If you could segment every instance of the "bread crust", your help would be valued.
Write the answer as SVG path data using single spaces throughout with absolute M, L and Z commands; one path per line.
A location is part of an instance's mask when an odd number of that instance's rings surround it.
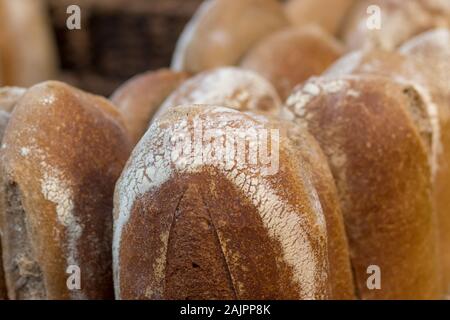
M 242 111 L 251 111 L 271 115 L 278 115 L 282 105 L 281 100 L 273 86 L 266 80 L 254 72 L 234 67 L 221 67 L 200 73 L 186 81 L 175 90 L 164 102 L 156 114 L 155 118 L 159 117 L 173 107 L 184 105 L 202 104 L 219 105 Z
M 288 100 L 286 114 L 293 116 L 298 125 L 307 127 L 318 141 L 327 157 L 337 185 L 345 222 L 358 296 L 363 299 L 437 299 L 442 297 L 441 277 L 436 242 L 436 220 L 433 212 L 431 194 L 431 177 L 426 146 L 406 109 L 408 101 L 402 91 L 402 87 L 386 78 L 371 76 L 343 76 L 336 78 L 315 78 L 296 90 Z M 370 290 L 366 283 L 369 277 L 368 268 L 372 264 L 381 268 L 381 290 Z
M 287 21 L 280 3 L 274 0 L 209 0 L 204 2 L 186 27 L 178 41 L 172 62 L 172 68 L 178 71 L 184 71 L 196 73 L 219 66 L 236 65 L 245 53 L 258 41 L 268 34 L 286 25 Z
M 0 300 L 4 300 L 7 299 L 7 292 L 4 274 L 3 265 L 3 260 L 2 245 L 1 241 L 2 237 L 1 226 L 0 228 Z M 0 110 L 0 140 L 4 139 L 3 138 L 3 135 L 10 117 L 8 113 L 2 110 Z
M 444 272 L 444 283 L 450 292 L 450 254 L 448 250 L 450 243 L 450 201 L 450 106 L 449 102 L 450 96 L 450 89 L 448 85 L 448 74 L 450 74 L 450 63 L 448 59 L 450 52 L 450 32 L 446 29 L 436 29 L 424 33 L 412 39 L 401 46 L 398 52 L 374 51 L 364 53 L 360 52 L 348 56 L 339 61 L 327 72 L 327 76 L 349 74 L 376 74 L 389 77 L 405 86 L 410 86 L 419 92 L 420 98 L 426 106 L 426 116 L 431 124 L 431 144 L 429 154 L 433 175 L 433 191 L 434 203 L 438 218 L 438 223 L 440 242 L 440 255 Z M 422 123 L 416 123 L 418 127 L 422 127 Z
M 219 107 L 196 106 L 192 107 L 175 108 L 154 123 L 133 152 L 116 186 L 115 196 L 113 253 L 116 299 L 301 299 L 326 298 L 329 294 L 327 274 L 328 266 L 325 223 L 319 200 L 312 184 L 289 153 L 289 140 L 280 133 L 279 140 L 279 171 L 271 175 L 261 175 L 261 164 L 245 164 L 232 157 L 233 162 L 226 166 L 206 160 L 199 165 L 190 161 L 192 154 L 188 153 L 173 162 L 164 156 L 173 149 L 163 143 L 178 130 L 182 135 L 193 131 L 194 120 L 201 121 L 205 129 L 223 129 L 246 130 L 265 129 L 264 125 L 252 116 L 231 109 Z M 210 145 L 205 141 L 205 151 Z
M 111 101 L 118 107 L 122 114 L 128 129 L 135 145 L 144 134 L 152 118 L 165 99 L 184 81 L 188 78 L 188 74 L 181 72 L 175 72 L 168 69 L 162 69 L 155 71 L 150 71 L 136 76 L 132 78 L 119 87 L 111 96 Z
M 39 84 L 29 89 L 16 105 L 4 136 L 1 152 L 2 168 L 0 200 L 1 210 L 1 225 L 3 236 L 3 253 L 9 298 L 14 299 L 26 298 L 65 299 L 102 299 L 113 298 L 110 250 L 112 226 L 112 200 L 114 184 L 120 173 L 131 148 L 130 141 L 119 112 L 104 98 L 88 94 L 62 83 L 52 81 Z M 66 273 L 68 266 L 78 266 L 81 273 L 81 290 L 70 290 L 66 282 L 71 274 Z M 21 228 L 25 228 L 18 235 L 12 224 L 18 217 L 19 211 L 22 217 Z M 24 244 L 26 248 L 14 247 L 17 242 Z M 20 256 L 22 248 L 28 252 L 27 256 Z M 18 203 L 15 210 L 11 201 Z
M 274 33 L 265 38 L 250 50 L 244 58 L 241 65 L 244 68 L 255 71 L 267 79 L 274 85 L 282 99 L 286 99 L 294 87 L 314 75 L 319 75 L 344 53 L 343 48 L 339 42 L 320 28 L 316 26 L 301 28 L 287 28 Z

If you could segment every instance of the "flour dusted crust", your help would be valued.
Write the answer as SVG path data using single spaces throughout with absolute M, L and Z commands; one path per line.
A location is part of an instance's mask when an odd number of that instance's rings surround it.
M 346 19 L 347 22 L 344 28 L 342 36 L 345 42 L 350 50 L 378 48 L 380 49 L 393 50 L 410 38 L 426 30 L 448 24 L 427 4 L 428 0 L 420 1 L 386 0 L 362 0 L 357 2 L 349 15 Z M 368 7 L 374 5 L 381 9 L 381 29 L 367 27 L 367 22 L 373 12 L 367 13 Z
M 299 28 L 294 27 L 284 29 L 272 34 L 265 38 L 250 50 L 242 61 L 241 66 L 244 68 L 255 71 L 270 81 L 275 87 L 282 98 L 283 99 L 287 98 L 293 88 L 310 77 L 315 75 L 319 75 L 343 54 L 343 47 L 339 42 L 320 28 L 316 26 L 309 26 L 311 27 Z
M 448 200 L 450 196 L 450 93 L 448 78 L 450 71 L 450 35 L 448 30 L 440 28 L 426 32 L 411 39 L 400 47 L 398 52 L 373 51 L 364 53 L 352 54 L 338 62 L 327 72 L 327 76 L 349 74 L 377 74 L 389 77 L 407 88 L 408 86 L 416 90 L 425 107 L 426 117 L 430 123 L 431 145 L 429 156 L 433 175 L 433 187 L 434 203 L 439 220 L 440 254 L 444 271 L 444 283 L 450 288 L 450 254 L 448 250 L 450 243 L 450 204 Z M 424 129 L 423 120 L 417 123 L 418 129 Z
M 172 68 L 179 71 L 184 71 L 195 73 L 208 69 L 221 66 L 237 64 L 245 53 L 249 49 L 258 41 L 268 34 L 286 25 L 287 21 L 284 15 L 282 6 L 278 1 L 272 0 L 207 0 L 200 7 L 183 32 L 178 41 L 172 62 Z
M 127 133 L 119 113 L 106 99 L 88 94 L 58 82 L 45 82 L 30 88 L 15 106 L 4 137 L 1 149 L 1 164 L 2 168 L 0 200 L 3 253 L 8 294 L 11 299 L 99 299 L 112 298 L 112 276 L 110 252 L 112 225 L 112 201 L 114 184 L 122 169 L 131 147 Z M 69 266 L 79 266 L 81 274 L 81 290 L 69 290 L 66 283 L 69 276 L 66 271 Z
M 264 113 L 270 115 L 277 115 L 281 108 L 281 100 L 273 86 L 266 80 L 254 72 L 234 67 L 222 67 L 203 72 L 186 81 L 175 90 L 164 102 L 159 109 L 155 118 L 167 112 L 170 108 L 182 105 L 202 104 L 219 105 L 242 111 L 254 111 Z
M 116 297 L 122 299 L 315 299 L 328 297 L 328 284 L 327 241 L 325 221 L 317 193 L 304 171 L 299 171 L 300 166 L 292 156 L 289 140 L 282 134 L 277 135 L 271 131 L 268 137 L 273 137 L 272 144 L 279 144 L 279 170 L 271 174 L 263 174 L 262 164 L 239 161 L 235 153 L 227 154 L 229 161 L 221 162 L 209 161 L 209 156 L 198 163 L 194 153 L 187 152 L 173 158 L 168 157 L 174 150 L 168 142 L 174 136 L 184 137 L 198 130 L 195 124 L 201 122 L 203 130 L 218 134 L 216 143 L 224 143 L 220 137 L 224 130 L 262 130 L 267 127 L 253 116 L 223 107 L 194 106 L 174 109 L 153 123 L 133 152 L 116 186 L 114 217 L 113 258 Z M 208 155 L 216 140 L 205 139 L 202 150 Z
M 284 5 L 284 9 L 290 23 L 295 26 L 302 27 L 309 25 L 318 25 L 331 34 L 337 35 L 338 32 L 345 16 L 356 0 L 287 0 Z
M 150 71 L 136 76 L 126 82 L 115 91 L 111 97 L 111 101 L 118 107 L 122 114 L 126 125 L 132 138 L 135 145 L 146 131 L 149 123 L 156 112 L 165 99 L 185 80 L 189 77 L 185 72 L 175 72 L 168 69 L 162 69 L 155 71 Z
M 402 87 L 386 78 L 371 76 L 343 76 L 335 78 L 313 78 L 294 92 L 288 100 L 285 113 L 293 118 L 299 126 L 306 127 L 318 141 L 327 157 L 337 186 L 344 217 L 358 296 L 364 299 L 433 299 L 443 297 L 436 240 L 436 221 L 432 210 L 431 187 L 431 172 L 428 164 L 427 148 L 407 108 L 408 100 L 403 93 Z M 381 290 L 369 290 L 367 286 L 367 269 L 372 264 L 381 268 Z

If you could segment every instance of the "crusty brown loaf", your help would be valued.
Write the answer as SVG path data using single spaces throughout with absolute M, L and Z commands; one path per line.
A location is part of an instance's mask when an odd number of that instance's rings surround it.
M 168 69 L 160 69 L 162 70 L 148 72 L 136 76 L 126 82 L 115 91 L 111 97 L 112 102 L 118 107 L 122 114 L 126 125 L 131 135 L 134 146 L 144 134 L 148 127 L 148 125 L 156 111 L 163 102 L 182 82 L 188 78 L 188 74 L 181 72 L 175 72 Z
M 338 41 L 318 27 L 293 28 L 295 27 L 282 30 L 268 36 L 251 49 L 243 60 L 241 66 L 259 73 L 273 83 L 282 98 L 285 99 L 294 87 L 314 75 L 319 75 L 343 54 L 343 48 Z
M 273 137 L 272 146 L 279 142 L 279 170 L 270 174 L 263 172 L 261 163 L 242 162 L 230 153 L 229 161 L 221 164 L 205 158 L 199 163 L 193 162 L 192 153 L 188 151 L 179 157 L 169 158 L 177 148 L 169 143 L 170 137 L 191 135 L 198 129 L 195 125 L 201 123 L 203 132 L 222 130 L 266 130 L 265 125 L 254 117 L 228 108 L 199 106 L 176 108 L 155 121 L 133 152 L 116 186 L 114 216 L 113 261 L 116 297 L 122 299 L 277 299 L 325 298 L 329 295 L 327 271 L 328 266 L 326 226 L 318 197 L 311 181 L 303 170 L 299 158 L 292 155 L 295 149 L 281 132 L 278 137 L 270 130 L 267 137 Z M 208 150 L 215 142 L 205 138 L 202 150 Z M 223 144 L 221 136 L 215 136 Z
M 377 74 L 389 77 L 401 83 L 412 86 L 419 91 L 420 98 L 425 102 L 427 109 L 427 116 L 431 125 L 432 145 L 430 149 L 430 161 L 433 169 L 434 197 L 435 206 L 439 221 L 438 225 L 440 238 L 440 256 L 443 260 L 442 264 L 444 269 L 444 281 L 450 292 L 450 253 L 448 249 L 450 245 L 450 181 L 450 90 L 447 77 L 450 73 L 450 32 L 446 29 L 436 29 L 422 34 L 412 39 L 400 47 L 400 52 L 373 51 L 364 53 L 360 52 L 350 54 L 343 58 L 327 71 L 327 76 L 334 76 L 352 73 L 357 74 Z M 418 122 L 418 127 L 423 126 Z
M 281 5 L 277 0 L 207 0 L 200 7 L 179 38 L 172 62 L 172 69 L 194 73 L 216 67 L 237 64 L 244 54 L 258 41 L 268 34 L 288 24 Z
M 433 299 L 442 297 L 441 279 L 436 242 L 436 223 L 432 208 L 431 191 L 431 175 L 428 163 L 427 148 L 406 108 L 412 103 L 403 91 L 404 87 L 386 78 L 371 76 L 346 76 L 338 78 L 314 78 L 295 91 L 288 100 L 285 115 L 292 117 L 300 126 L 306 126 L 318 141 L 327 157 L 338 188 L 346 227 L 358 296 L 363 299 Z M 370 265 L 378 265 L 381 271 L 381 290 L 370 290 L 366 283 L 368 278 L 367 269 Z
M 0 216 L 3 239 L 3 254 L 8 295 L 12 299 L 99 299 L 112 297 L 111 249 L 112 201 L 114 184 L 120 173 L 131 148 L 129 138 L 119 113 L 106 99 L 88 94 L 58 82 L 45 82 L 30 88 L 15 106 L 4 137 L 1 152 L 2 167 L 0 201 Z M 68 265 L 79 266 L 81 274 L 81 290 L 69 290 L 66 282 L 69 276 L 66 272 Z
M 446 24 L 445 20 L 428 5 L 425 4 L 430 0 L 415 0 L 411 1 L 397 0 L 358 0 L 346 20 L 346 24 L 343 31 L 343 38 L 345 42 L 350 50 L 376 48 L 390 50 L 394 49 L 410 38 L 426 30 Z M 377 5 L 381 11 L 381 25 L 380 29 L 368 29 L 367 22 L 372 15 L 367 13 L 367 8 L 372 5 Z
M 295 26 L 302 27 L 313 24 L 318 25 L 331 34 L 336 35 L 346 14 L 349 10 L 355 1 L 356 0 L 287 0 L 284 6 L 284 9 L 290 23 Z
M 252 111 L 272 115 L 278 115 L 281 108 L 281 101 L 274 87 L 266 80 L 254 72 L 234 67 L 221 67 L 202 72 L 188 80 L 178 87 L 163 103 L 155 116 L 155 118 L 165 113 L 170 108 L 182 105 L 204 104 L 224 106 L 242 111 Z

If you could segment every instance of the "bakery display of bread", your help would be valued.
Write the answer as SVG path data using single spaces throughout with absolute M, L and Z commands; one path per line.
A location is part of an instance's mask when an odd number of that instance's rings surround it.
M 111 97 L 111 101 L 119 108 L 122 114 L 133 141 L 134 146 L 144 134 L 148 127 L 149 123 L 160 106 L 169 95 L 184 81 L 188 78 L 188 74 L 181 72 L 175 72 L 168 69 L 163 69 L 155 71 L 150 71 L 146 73 L 138 75 L 129 80 L 117 89 Z
M 112 217 L 112 202 L 114 185 L 129 154 L 131 146 L 129 137 L 119 113 L 106 99 L 92 95 L 58 82 L 46 82 L 31 87 L 16 103 L 4 135 L 0 155 L 1 163 L 0 213 L 3 254 L 3 262 L 9 299 L 113 299 L 111 256 Z M 71 273 L 79 269 L 80 288 L 71 289 L 68 284 Z
M 205 104 L 223 106 L 242 111 L 251 111 L 276 116 L 280 111 L 282 102 L 275 89 L 269 82 L 254 72 L 234 67 L 220 67 L 214 69 L 202 72 L 181 84 L 177 89 L 173 91 L 160 107 L 155 117 L 156 118 L 165 113 L 169 109 L 176 106 L 198 104 Z
M 29 86 L 38 82 L 54 78 L 57 74 L 58 64 L 55 40 L 51 31 L 44 0 L 0 0 L 0 57 L 1 85 Z
M 285 12 L 291 24 L 295 26 L 302 27 L 310 25 L 318 25 L 331 34 L 337 35 L 346 15 L 356 0 L 287 0 L 284 6 Z
M 372 300 L 417 300 L 450 299 L 450 0 L 230 0 L 110 1 L 76 1 L 81 11 L 81 30 L 66 30 L 70 1 L 36 0 L 0 0 L 0 300 Z
M 425 106 L 418 103 L 409 91 L 415 92 L 413 88 L 400 85 L 386 78 L 368 75 L 364 76 L 353 75 L 334 78 L 314 78 L 295 90 L 287 101 L 285 115 L 293 119 L 298 125 L 306 127 L 318 141 L 328 159 L 338 190 L 349 242 L 351 258 L 358 295 L 363 299 L 437 299 L 443 296 L 442 282 L 438 260 L 436 222 L 432 206 L 431 189 L 431 169 L 429 165 L 426 141 L 422 139 L 416 118 L 422 119 L 417 115 L 426 115 Z M 379 290 L 371 290 L 367 284 L 367 270 L 373 264 L 382 270 L 383 283 Z M 427 124 L 427 118 L 423 117 L 422 121 Z
M 176 70 L 195 73 L 216 67 L 237 64 L 247 50 L 269 33 L 287 25 L 287 21 L 281 4 L 275 0 L 206 0 L 201 6 L 190 22 L 186 27 L 178 41 L 172 61 L 172 67 Z
M 318 27 L 314 26 L 305 28 L 288 28 L 274 33 L 264 39 L 249 51 L 242 61 L 241 66 L 259 73 L 273 83 L 282 98 L 285 99 L 294 87 L 312 76 L 319 75 L 343 54 L 343 47 L 338 41 Z

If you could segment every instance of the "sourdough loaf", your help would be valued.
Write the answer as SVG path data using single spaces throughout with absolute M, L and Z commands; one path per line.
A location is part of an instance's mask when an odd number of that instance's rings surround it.
M 326 298 L 329 294 L 326 225 L 319 199 L 315 189 L 287 137 L 281 132 L 270 130 L 256 117 L 223 107 L 194 106 L 173 109 L 154 122 L 134 150 L 116 186 L 114 217 L 113 260 L 116 299 L 303 299 Z M 232 146 L 239 137 L 250 144 L 245 150 L 220 153 L 226 143 Z M 255 159 L 255 144 L 270 140 L 261 151 L 272 158 L 269 162 L 265 156 Z M 194 144 L 188 147 L 191 138 Z
M 277 0 L 207 0 L 201 6 L 186 27 L 178 41 L 171 65 L 175 70 L 195 73 L 215 67 L 237 64 L 244 54 L 258 41 L 268 34 L 288 24 L 281 5 Z
M 274 87 L 266 80 L 254 72 L 234 67 L 222 67 L 202 72 L 186 81 L 175 90 L 164 102 L 156 114 L 155 118 L 163 114 L 172 107 L 183 105 L 202 104 L 218 105 L 224 106 L 242 111 L 252 111 L 272 115 L 278 115 L 281 108 L 281 101 Z
M 113 189 L 131 148 L 129 138 L 119 113 L 106 99 L 88 94 L 58 82 L 45 82 L 30 88 L 15 106 L 5 133 L 1 150 L 0 214 L 5 275 L 9 299 L 101 299 L 112 298 L 111 246 Z M 81 276 L 79 288 L 75 279 Z
M 450 90 L 448 83 L 448 76 L 450 72 L 450 32 L 446 29 L 436 29 L 424 33 L 412 39 L 400 47 L 399 52 L 374 51 L 352 53 L 343 58 L 326 72 L 326 76 L 335 76 L 352 73 L 357 74 L 376 74 L 386 76 L 400 83 L 414 87 L 419 95 L 416 99 L 424 103 L 427 120 L 431 125 L 427 128 L 423 126 L 423 121 L 416 121 L 418 128 L 428 132 L 426 138 L 431 144 L 429 155 L 433 176 L 433 194 L 435 207 L 438 217 L 440 244 L 440 255 L 444 272 L 444 282 L 450 292 L 450 253 L 448 249 L 450 245 L 450 187 Z M 413 93 L 409 90 L 409 94 Z
M 294 87 L 314 75 L 319 75 L 343 54 L 343 48 L 338 41 L 318 27 L 314 27 L 296 28 L 287 28 L 272 34 L 265 38 L 249 51 L 241 63 L 242 67 L 255 71 L 273 83 L 281 97 L 285 99 Z
M 162 69 L 155 71 L 150 71 L 136 76 L 126 82 L 115 91 L 111 97 L 112 102 L 118 107 L 122 114 L 126 125 L 131 135 L 134 146 L 144 134 L 148 127 L 148 124 L 161 104 L 182 82 L 188 78 L 188 74 L 181 72 L 175 72 L 168 69 Z
M 358 296 L 363 299 L 434 299 L 442 297 L 442 287 L 436 240 L 436 220 L 433 212 L 431 194 L 431 172 L 428 160 L 427 147 L 407 108 L 414 108 L 424 114 L 423 108 L 404 91 L 405 87 L 384 77 L 368 76 L 344 76 L 336 78 L 314 78 L 295 90 L 288 100 L 284 115 L 293 119 L 298 125 L 307 127 L 319 143 L 328 159 L 338 190 L 349 242 L 351 259 Z M 381 276 L 381 288 L 376 281 L 369 283 L 371 273 L 375 277 Z

